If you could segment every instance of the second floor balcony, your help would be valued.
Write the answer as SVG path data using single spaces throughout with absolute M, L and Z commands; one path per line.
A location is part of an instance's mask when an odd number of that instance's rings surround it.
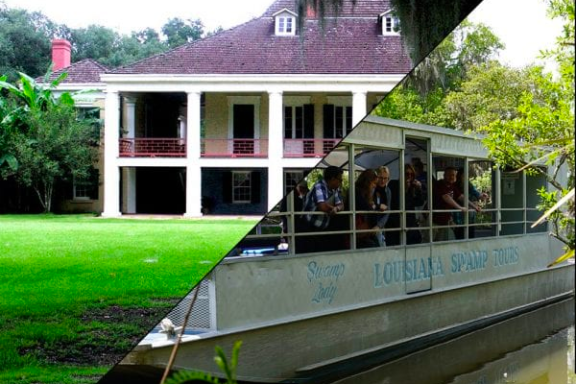
M 201 139 L 201 157 L 208 158 L 268 158 L 268 139 L 259 139 L 241 138 L 227 139 L 212 138 L 208 139 Z M 120 157 L 160 157 L 183 158 L 187 156 L 186 138 L 120 138 L 119 143 L 119 149 Z M 340 139 L 283 139 L 283 157 L 288 158 L 321 158 L 333 149 Z
M 341 139 L 316 139 L 309 138 L 305 139 L 284 139 L 283 154 L 284 158 L 319 158 L 323 157 L 333 149 L 340 140 Z
M 182 138 L 121 138 L 119 142 L 120 149 L 119 153 L 121 157 L 186 157 L 186 139 Z

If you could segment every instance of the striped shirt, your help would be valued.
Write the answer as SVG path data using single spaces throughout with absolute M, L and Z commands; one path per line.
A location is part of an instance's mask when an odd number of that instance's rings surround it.
M 307 195 L 303 207 L 303 211 L 308 212 L 313 212 L 318 211 L 318 205 L 323 202 L 329 203 L 334 206 L 342 204 L 342 200 L 338 190 L 331 190 L 323 179 L 314 184 L 314 185 Z M 311 215 L 309 214 L 305 216 L 306 220 L 313 228 L 320 229 L 326 229 L 330 222 L 330 216 L 325 213 L 323 214 Z

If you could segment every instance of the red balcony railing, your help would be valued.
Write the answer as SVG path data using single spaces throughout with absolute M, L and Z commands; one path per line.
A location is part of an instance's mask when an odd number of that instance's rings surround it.
M 314 157 L 324 157 L 327 153 L 331 151 L 340 140 L 341 139 L 284 139 L 284 157 L 291 158 Z
M 182 138 L 121 138 L 119 142 L 120 148 L 120 157 L 186 157 L 186 140 Z
M 230 158 L 239 157 L 260 158 L 264 158 L 268 157 L 268 139 L 202 139 L 201 144 L 201 157 L 225 157 Z

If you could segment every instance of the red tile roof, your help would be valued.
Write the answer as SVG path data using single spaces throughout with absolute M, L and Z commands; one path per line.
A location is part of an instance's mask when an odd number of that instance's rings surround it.
M 68 75 L 61 84 L 82 83 L 100 83 L 100 75 L 110 70 L 110 69 L 99 63 L 91 59 L 84 59 L 52 73 L 49 80 L 55 80 L 62 72 L 67 72 Z M 43 78 L 36 80 L 43 83 Z
M 119 74 L 334 74 L 406 74 L 412 66 L 399 36 L 382 36 L 378 16 L 391 8 L 388 0 L 358 0 L 353 7 L 350 1 L 346 1 L 337 18 L 327 17 L 322 31 L 319 20 L 315 18 L 309 18 L 305 21 L 302 36 L 275 36 L 273 14 L 284 8 L 295 11 L 294 0 L 277 0 L 262 16 L 213 36 L 187 44 L 164 53 L 116 69 L 108 73 Z

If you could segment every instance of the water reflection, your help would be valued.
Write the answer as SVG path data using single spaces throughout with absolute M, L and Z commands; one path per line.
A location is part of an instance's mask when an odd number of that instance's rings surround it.
M 522 384 L 576 384 L 574 370 L 574 298 L 547 307 L 509 320 L 410 355 L 403 358 L 348 377 L 344 379 L 324 381 L 339 384 L 500 384 L 509 383 Z
M 538 310 L 494 325 L 442 344 L 414 353 L 403 358 L 353 375 L 343 379 L 323 378 L 288 380 L 285 383 L 344 384 L 517 384 L 576 384 L 576 376 L 574 372 L 574 298 Z M 131 366 L 117 365 L 98 384 L 159 384 L 163 369 L 145 366 Z

